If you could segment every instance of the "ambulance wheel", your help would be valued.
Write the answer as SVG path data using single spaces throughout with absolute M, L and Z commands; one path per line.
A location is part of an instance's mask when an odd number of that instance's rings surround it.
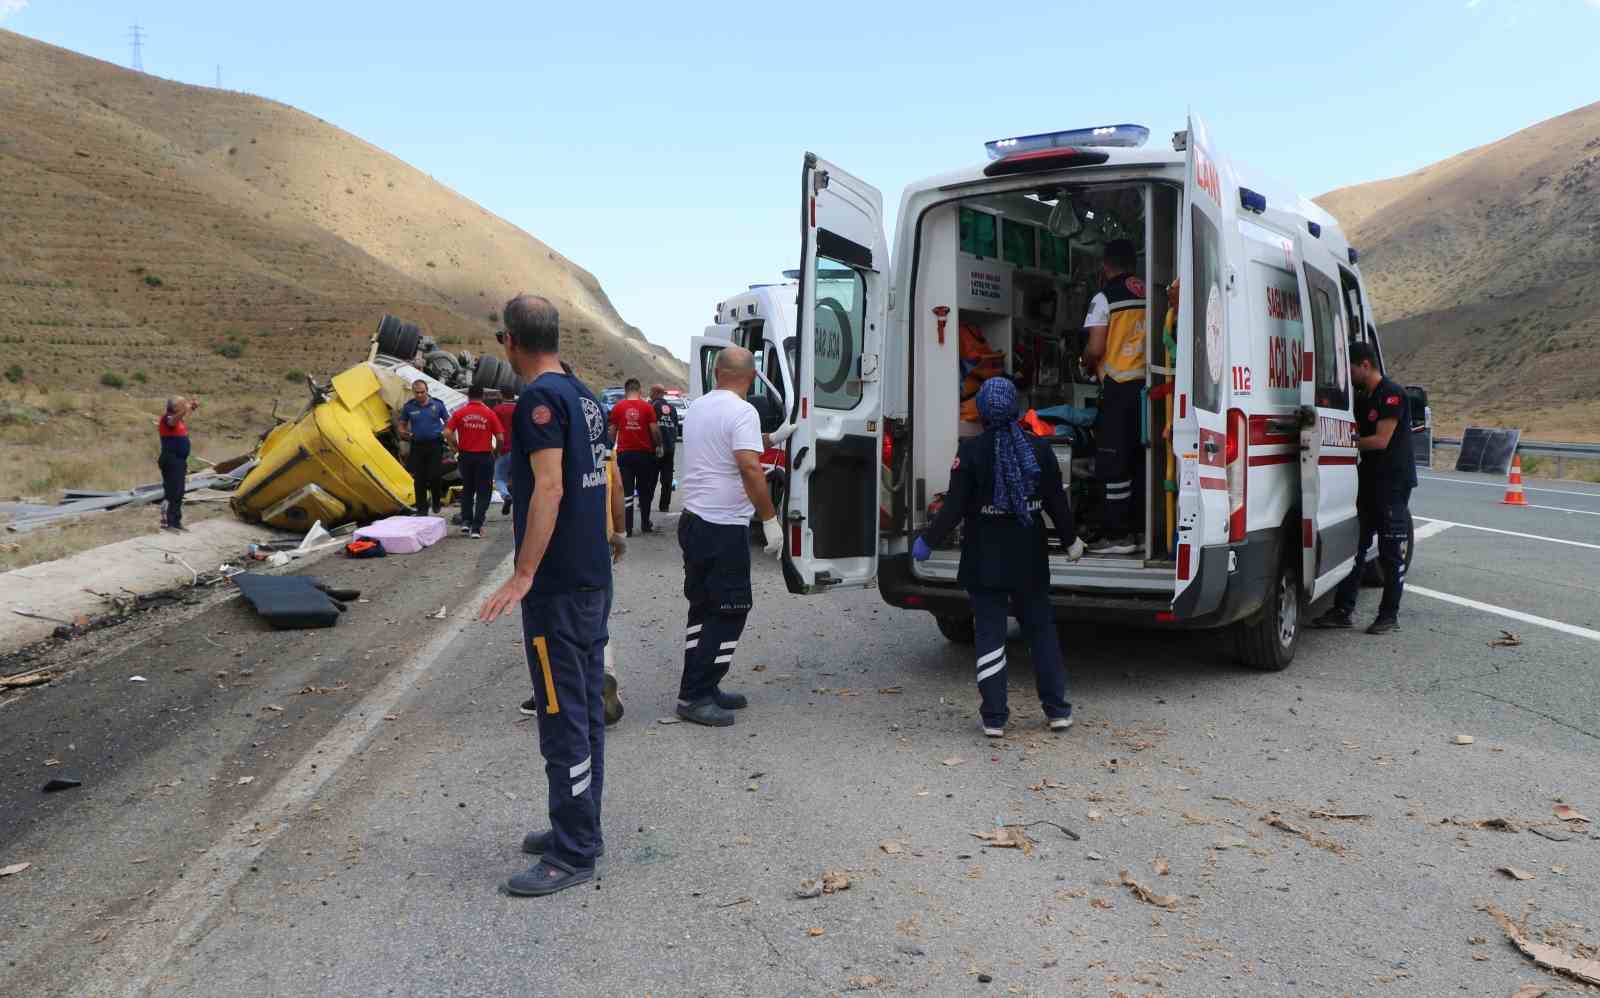
M 380 354 L 393 357 L 408 362 L 413 359 L 420 346 L 422 337 L 421 330 L 416 324 L 403 321 L 393 315 L 385 314 L 380 321 L 377 331 L 377 343 Z
M 1362 585 L 1366 588 L 1381 588 L 1385 581 L 1381 565 L 1377 558 L 1373 556 L 1363 568 Z M 1415 548 L 1415 522 L 1413 517 L 1407 523 L 1407 533 L 1402 552 L 1402 557 L 1407 575 L 1409 575 Z
M 1285 669 L 1293 660 L 1302 628 L 1304 606 L 1299 578 L 1298 557 L 1298 547 L 1288 549 L 1290 557 L 1284 558 L 1276 577 L 1276 582 L 1263 608 L 1251 617 L 1232 626 L 1236 655 L 1241 663 L 1252 668 L 1273 671 Z
M 972 645 L 975 641 L 975 627 L 973 619 L 969 616 L 954 617 L 950 616 L 935 616 L 936 622 L 942 635 L 955 644 Z

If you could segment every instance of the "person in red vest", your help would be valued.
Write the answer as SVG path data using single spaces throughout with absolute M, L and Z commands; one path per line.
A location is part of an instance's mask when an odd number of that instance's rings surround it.
M 643 533 L 652 533 L 651 506 L 658 474 L 657 463 L 664 454 L 661 429 L 653 406 L 641 397 L 641 382 L 636 378 L 628 378 L 624 385 L 625 398 L 613 406 L 609 418 L 613 443 L 617 454 L 624 494 L 626 536 L 633 536 L 634 512 L 637 504 Z
M 190 445 L 187 420 L 200 406 L 199 400 L 174 397 L 168 400 L 164 413 L 156 423 L 161 447 L 158 461 L 164 492 L 162 528 L 185 532 L 181 522 Z
M 457 465 L 462 481 L 462 533 L 476 539 L 480 538 L 492 490 L 495 450 L 504 433 L 499 420 L 483 401 L 485 389 L 479 385 L 468 389 L 468 403 L 451 415 L 446 425 L 446 431 L 458 456 Z

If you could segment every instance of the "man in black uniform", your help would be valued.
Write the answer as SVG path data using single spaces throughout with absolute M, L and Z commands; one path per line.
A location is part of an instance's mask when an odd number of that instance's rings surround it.
M 516 555 L 514 575 L 484 605 L 478 618 L 488 623 L 520 602 L 527 658 L 534 684 L 540 745 L 548 781 L 550 830 L 527 833 L 522 849 L 542 859 L 506 884 L 509 893 L 526 896 L 548 895 L 590 880 L 604 847 L 600 820 L 604 765 L 604 653 L 612 592 L 611 555 L 599 539 L 607 534 L 605 417 L 593 394 L 559 361 L 558 310 L 545 298 L 522 295 L 506 303 L 507 355 L 515 371 L 530 382 L 518 401 L 512 424 L 512 482 Z
M 657 383 L 651 387 L 651 404 L 656 414 L 661 435 L 662 455 L 658 460 L 659 482 L 658 487 L 660 512 L 668 512 L 675 475 L 675 446 L 680 433 L 680 427 L 677 411 L 665 398 L 665 387 Z
M 1356 411 L 1361 456 L 1358 471 L 1359 540 L 1352 572 L 1337 588 L 1334 607 L 1316 619 L 1313 626 L 1324 628 L 1351 628 L 1368 550 L 1376 533 L 1379 563 L 1384 575 L 1383 595 L 1376 620 L 1367 629 L 1368 634 L 1385 634 L 1399 629 L 1398 610 L 1403 590 L 1405 570 L 1404 548 L 1410 525 L 1409 497 L 1418 482 L 1412 448 L 1409 400 L 1404 390 L 1380 371 L 1378 355 L 1369 343 L 1355 343 L 1350 346 L 1351 378 L 1357 390 Z
M 1068 559 L 1076 560 L 1083 552 L 1052 450 L 1045 441 L 1021 430 L 1016 387 L 1006 378 L 991 378 L 982 385 L 976 397 L 985 432 L 960 442 L 943 508 L 913 544 L 913 558 L 923 562 L 961 520 L 963 531 L 958 579 L 971 598 L 976 629 L 977 671 L 983 733 L 1001 738 L 1008 718 L 1005 637 L 1011 607 L 1015 604 L 1031 649 L 1038 692 L 1050 730 L 1065 731 L 1073 723 L 1066 678 L 1049 598 L 1050 575 L 1046 533 L 1040 512 L 1048 512 Z

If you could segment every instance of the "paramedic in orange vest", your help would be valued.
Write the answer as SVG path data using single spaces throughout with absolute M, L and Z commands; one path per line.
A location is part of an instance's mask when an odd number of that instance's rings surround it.
M 1147 300 L 1144 282 L 1135 275 L 1136 251 L 1131 241 L 1120 239 L 1107 243 L 1102 265 L 1102 291 L 1093 298 L 1084 324 L 1088 337 L 1084 353 L 1085 366 L 1100 376 L 1102 394 L 1095 429 L 1097 448 L 1095 474 L 1106 490 L 1099 538 L 1089 545 L 1089 553 L 1101 555 L 1129 555 L 1141 550 L 1139 519 L 1145 479 L 1141 433 L 1141 393 L 1146 381 Z

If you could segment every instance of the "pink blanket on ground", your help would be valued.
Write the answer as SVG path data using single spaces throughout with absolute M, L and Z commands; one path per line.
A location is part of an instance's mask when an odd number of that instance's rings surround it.
M 386 552 L 390 554 L 403 554 L 414 553 L 441 540 L 446 534 L 446 522 L 442 517 L 426 516 L 393 516 L 357 529 L 354 536 L 381 541 Z

